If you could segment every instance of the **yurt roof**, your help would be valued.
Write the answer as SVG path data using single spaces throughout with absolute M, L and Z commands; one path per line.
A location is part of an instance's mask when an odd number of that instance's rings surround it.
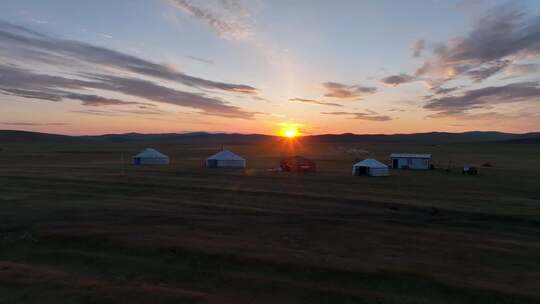
M 374 159 L 366 159 L 364 160 L 359 162 L 354 165 L 355 167 L 358 166 L 374 168 L 388 168 L 388 166 Z
M 228 150 L 223 150 L 209 157 L 208 159 L 223 160 L 245 160 L 245 159 L 232 152 Z
M 152 148 L 147 148 L 135 156 L 137 158 L 165 158 L 169 157 Z

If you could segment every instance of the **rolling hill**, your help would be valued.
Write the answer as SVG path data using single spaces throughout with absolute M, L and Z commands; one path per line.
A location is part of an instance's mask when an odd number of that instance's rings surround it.
M 218 133 L 197 132 L 183 133 L 146 134 L 138 133 L 112 134 L 85 136 L 73 136 L 43 133 L 13 130 L 0 130 L 0 143 L 23 143 L 27 142 L 44 143 L 73 142 L 136 142 L 141 141 L 148 142 L 223 143 L 232 144 L 253 143 L 275 138 L 273 136 L 258 134 Z M 495 132 L 472 131 L 474 132 L 455 133 L 437 132 L 406 134 L 393 134 L 389 135 L 379 134 L 354 134 L 350 133 L 338 134 L 311 135 L 303 137 L 303 141 L 310 142 L 401 142 L 434 144 L 455 143 L 494 142 L 506 141 L 511 142 L 536 143 L 540 142 L 540 132 L 519 134 Z

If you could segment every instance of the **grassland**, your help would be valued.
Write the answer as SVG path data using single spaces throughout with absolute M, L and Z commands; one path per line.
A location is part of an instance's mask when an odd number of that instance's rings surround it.
M 291 148 L 279 143 L 269 142 L 252 145 L 231 145 L 226 147 L 248 158 L 248 170 L 221 170 L 200 168 L 201 161 L 216 150 L 217 146 L 165 143 L 138 143 L 4 144 L 0 153 L 0 303 L 540 303 L 540 144 L 502 143 L 425 145 L 388 143 L 330 144 L 298 144 L 293 151 L 317 160 L 319 173 L 306 175 L 266 171 L 276 166 L 281 156 L 291 153 Z M 432 152 L 439 167 L 454 167 L 451 171 L 394 171 L 386 178 L 351 177 L 350 172 L 355 158 L 374 157 L 386 162 L 390 152 Z M 121 163 L 149 145 L 171 156 L 172 165 L 167 167 L 135 167 Z M 460 165 L 491 163 L 492 168 L 480 168 L 479 176 L 462 176 L 458 169 Z M 370 154 L 349 154 L 348 149 L 365 150 Z

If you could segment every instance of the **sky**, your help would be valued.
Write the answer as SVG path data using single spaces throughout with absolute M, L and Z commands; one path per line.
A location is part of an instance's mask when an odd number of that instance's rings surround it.
M 128 0 L 105 1 L 37 0 L 3 0 L 0 12 L 0 128 L 76 135 L 136 132 L 153 133 L 202 131 L 274 134 L 284 127 L 296 127 L 304 134 L 348 133 L 379 134 L 430 132 L 498 131 L 518 133 L 540 131 L 540 1 L 438 0 L 409 1 L 313 0 Z

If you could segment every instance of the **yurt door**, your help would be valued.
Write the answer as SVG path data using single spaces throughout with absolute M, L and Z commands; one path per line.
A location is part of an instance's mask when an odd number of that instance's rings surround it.
M 210 168 L 217 168 L 218 162 L 216 159 L 208 159 L 207 162 L 207 166 Z
M 368 168 L 363 166 L 359 166 L 357 167 L 356 168 L 356 174 L 354 175 L 360 176 L 367 175 L 368 169 Z

